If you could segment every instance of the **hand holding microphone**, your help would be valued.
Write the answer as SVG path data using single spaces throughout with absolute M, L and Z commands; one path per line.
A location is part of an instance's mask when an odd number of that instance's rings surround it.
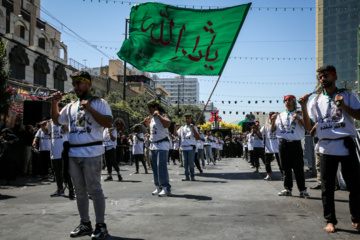
M 72 89 L 71 91 L 63 93 L 62 93 L 59 91 L 52 94 L 50 94 L 52 95 L 45 100 L 48 101 L 58 100 L 58 102 L 62 100 L 62 96 L 67 96 L 65 95 L 73 94 L 74 92 Z

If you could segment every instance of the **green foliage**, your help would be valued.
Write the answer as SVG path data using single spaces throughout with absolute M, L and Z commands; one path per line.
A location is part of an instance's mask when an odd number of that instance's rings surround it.
M 200 109 L 199 107 L 191 105 L 183 105 L 185 106 L 180 106 L 179 110 L 180 110 L 178 115 L 178 106 L 172 107 L 168 110 L 168 114 L 172 121 L 177 123 L 184 124 L 184 114 L 187 113 L 191 113 L 193 122 L 196 123 L 203 109 Z M 205 118 L 204 114 L 203 114 L 198 124 L 199 125 L 204 124 L 205 122 Z
M 109 104 L 114 103 L 112 104 L 120 103 L 123 99 L 123 94 L 122 94 L 118 91 L 110 91 L 108 95 L 105 98 L 105 99 Z
M 11 91 L 7 91 L 7 80 L 10 74 L 9 66 L 9 62 L 7 57 L 6 54 L 6 44 L 7 43 L 2 40 L 0 42 L 0 113 L 5 114 L 7 114 L 11 97 Z

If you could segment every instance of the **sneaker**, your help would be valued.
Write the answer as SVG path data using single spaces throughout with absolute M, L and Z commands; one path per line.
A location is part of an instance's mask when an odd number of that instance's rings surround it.
M 71 200 L 75 200 L 76 198 L 75 191 L 74 190 L 70 190 L 69 193 L 69 199 Z
M 118 176 L 118 181 L 122 181 L 122 177 L 119 173 L 117 176 Z
M 112 176 L 108 176 L 104 181 L 113 181 L 113 180 Z
M 267 181 L 271 181 L 272 180 L 270 176 L 268 175 L 263 179 Z
M 87 235 L 91 235 L 93 231 L 90 220 L 88 223 L 86 223 L 80 222 L 79 226 L 78 226 L 70 233 L 70 237 L 77 237 Z
M 292 196 L 292 194 L 290 190 L 285 189 L 283 190 L 277 194 L 280 196 Z
M 255 166 L 251 166 L 250 168 L 253 169 L 251 168 L 255 168 Z
M 63 189 L 57 189 L 54 193 L 49 196 L 54 197 L 58 197 L 65 196 L 64 191 Z
M 299 196 L 302 198 L 309 198 L 310 197 L 306 190 L 302 190 L 304 191 L 301 191 Z
M 155 191 L 152 192 L 152 195 L 158 195 L 160 192 L 161 191 L 160 188 L 156 188 Z
M 206 169 L 205 165 L 203 165 L 203 169 Z
M 168 190 L 167 192 L 167 188 L 165 186 L 158 195 L 160 197 L 165 197 L 171 194 Z
M 92 240 L 105 239 L 105 238 L 108 234 L 107 228 L 105 223 L 97 223 L 95 229 L 96 230 L 92 233 L 91 238 Z

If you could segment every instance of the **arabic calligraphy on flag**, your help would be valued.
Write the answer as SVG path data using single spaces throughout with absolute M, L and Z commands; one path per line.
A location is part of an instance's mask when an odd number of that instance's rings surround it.
M 227 8 L 204 10 L 183 8 L 157 3 L 145 3 L 133 6 L 131 10 L 130 19 L 129 39 L 125 40 L 118 54 L 121 59 L 131 64 L 141 71 L 154 72 L 171 72 L 183 75 L 221 75 L 251 5 L 251 3 Z

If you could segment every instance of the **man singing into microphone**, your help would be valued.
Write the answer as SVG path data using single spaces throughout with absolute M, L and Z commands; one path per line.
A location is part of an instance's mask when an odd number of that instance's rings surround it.
M 55 125 L 61 124 L 69 126 L 69 134 L 68 138 L 69 142 L 69 172 L 72 178 L 76 193 L 78 210 L 80 215 L 80 225 L 71 232 L 70 237 L 77 237 L 91 234 L 92 239 L 104 239 L 108 233 L 106 225 L 104 222 L 105 206 L 105 200 L 101 184 L 101 157 L 105 151 L 102 144 L 104 127 L 108 128 L 112 126 L 112 112 L 107 102 L 100 98 L 92 96 L 91 91 L 92 82 L 89 73 L 84 71 L 72 73 L 71 77 L 74 90 L 79 100 L 66 105 L 59 113 L 58 104 L 63 95 L 59 92 L 53 94 L 51 113 L 52 119 Z M 93 231 L 89 215 L 89 199 L 88 194 L 92 198 L 96 217 L 96 226 L 95 231 Z

